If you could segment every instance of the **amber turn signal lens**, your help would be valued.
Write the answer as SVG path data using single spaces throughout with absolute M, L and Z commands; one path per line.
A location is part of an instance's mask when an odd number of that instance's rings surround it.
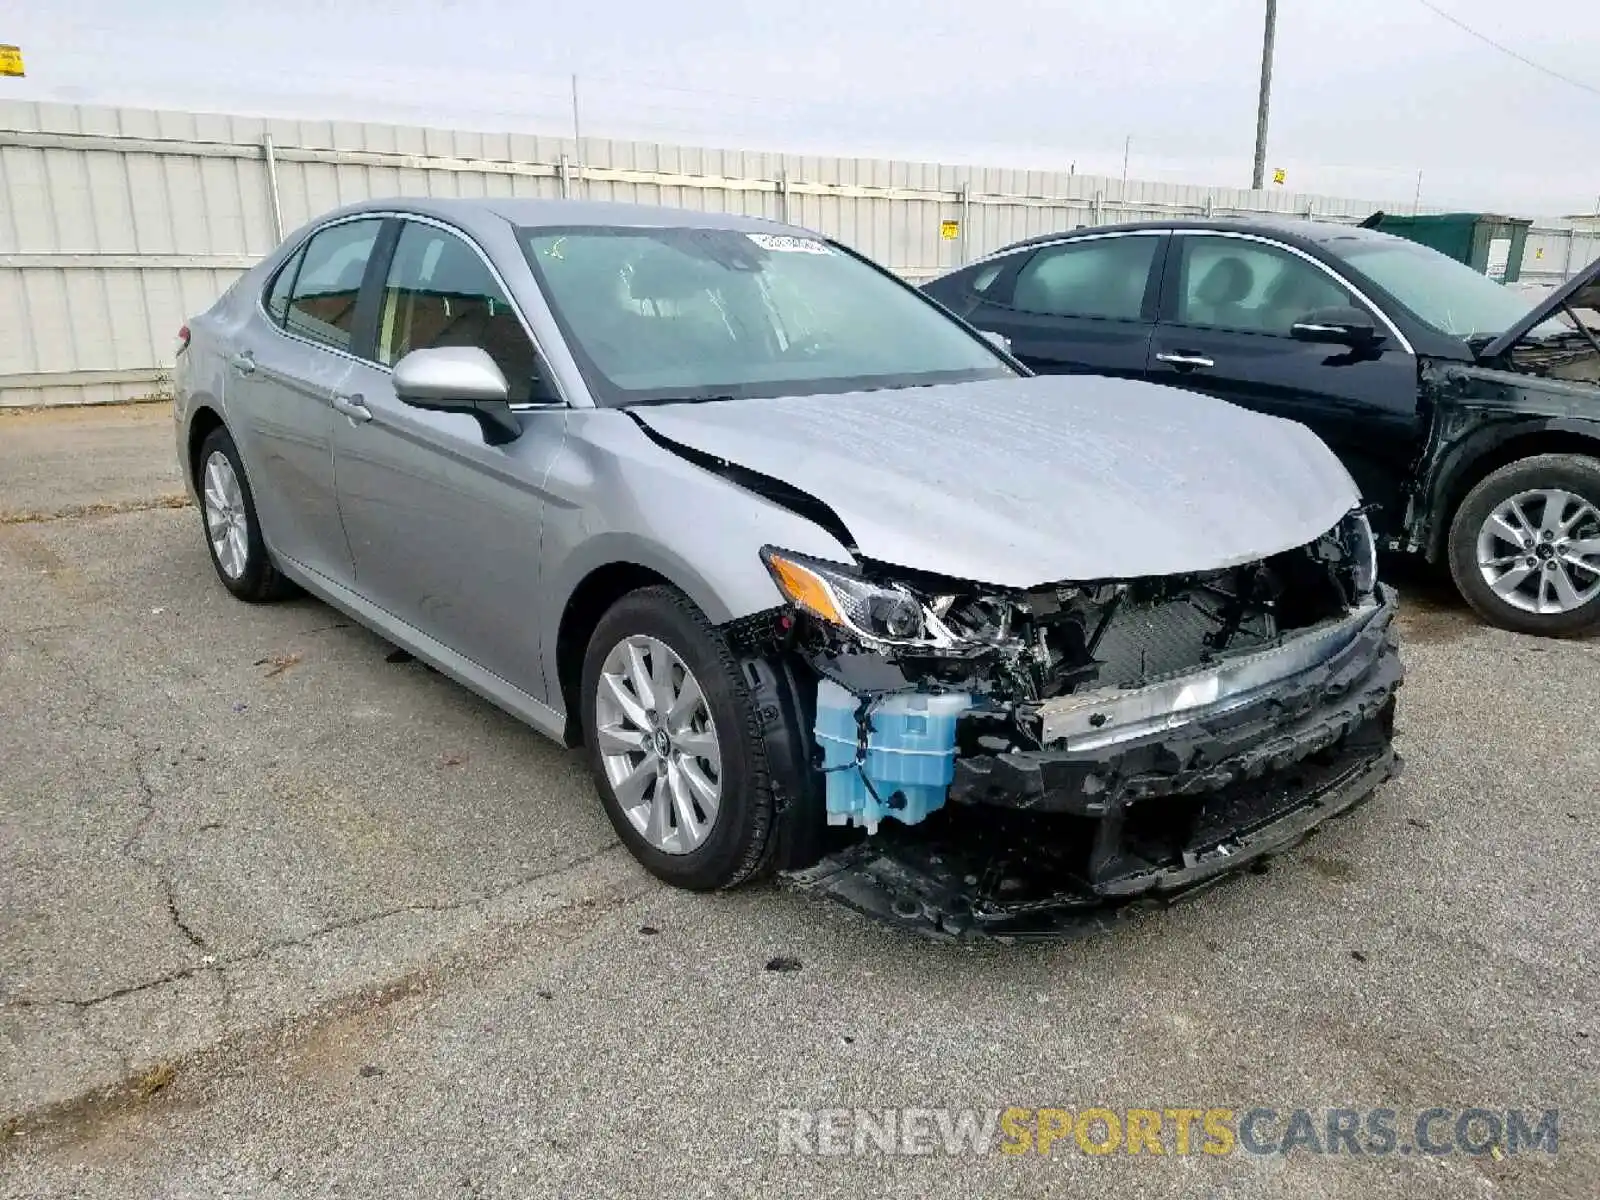
M 827 585 L 813 572 L 801 565 L 770 551 L 767 556 L 767 563 L 780 589 L 792 603 L 826 621 L 841 625 L 846 623 Z

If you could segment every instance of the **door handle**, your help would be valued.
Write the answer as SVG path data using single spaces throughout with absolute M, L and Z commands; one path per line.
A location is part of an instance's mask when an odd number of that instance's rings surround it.
M 1215 366 L 1214 362 L 1211 358 L 1198 354 L 1174 353 L 1160 353 L 1155 356 L 1157 360 L 1181 368 L 1210 368 Z
M 334 394 L 332 398 L 332 405 L 334 409 L 347 417 L 354 422 L 362 422 L 371 421 L 373 414 L 365 405 L 363 396 L 359 394 L 342 395 Z
M 231 365 L 241 375 L 248 375 L 256 371 L 256 364 L 252 354 L 248 351 L 242 351 L 232 356 Z

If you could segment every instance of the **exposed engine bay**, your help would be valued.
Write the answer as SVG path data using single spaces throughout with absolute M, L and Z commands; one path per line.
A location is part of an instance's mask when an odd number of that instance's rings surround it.
M 925 932 L 954 933 L 980 928 L 1009 932 L 1107 901 L 1181 891 L 1297 837 L 1332 811 L 1357 803 L 1394 770 L 1391 715 L 1401 672 L 1389 628 L 1393 599 L 1378 586 L 1372 534 L 1363 515 L 1355 513 L 1315 542 L 1264 559 L 1188 576 L 1062 584 L 1017 591 L 987 589 L 865 563 L 857 573 L 772 551 L 767 565 L 793 606 L 780 617 L 782 649 L 816 682 L 809 761 L 828 825 L 861 828 L 868 834 L 795 879 Z
M 1592 340 L 1595 335 L 1591 332 L 1586 336 L 1576 333 L 1535 342 L 1523 342 L 1511 351 L 1512 364 L 1518 371 L 1539 377 L 1588 384 L 1600 384 L 1600 354 Z
M 1223 653 L 1269 646 L 1283 634 L 1338 615 L 1372 588 L 1373 567 L 1355 568 L 1358 557 L 1371 554 L 1353 527 L 1270 559 L 1199 575 L 1045 587 L 1022 593 L 993 593 L 932 582 L 925 601 L 902 582 L 869 567 L 863 578 L 889 591 L 887 598 L 870 597 L 870 617 L 884 637 L 839 636 L 836 627 L 812 622 L 809 650 L 825 675 L 848 687 L 855 672 L 851 657 L 864 655 L 896 664 L 908 686 L 964 690 L 1014 703 L 1037 701 L 1095 686 L 1132 687 L 1205 664 Z M 881 669 L 875 664 L 865 669 L 870 679 Z

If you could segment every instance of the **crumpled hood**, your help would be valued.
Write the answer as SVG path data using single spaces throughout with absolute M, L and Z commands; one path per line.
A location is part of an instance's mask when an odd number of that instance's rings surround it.
M 666 439 L 782 481 L 824 502 L 840 517 L 865 559 L 1015 589 L 1052 582 L 1193 573 L 1247 562 L 1310 542 L 1334 526 L 1360 499 L 1346 470 L 1315 435 L 1297 423 L 1254 413 L 1195 393 L 1137 381 L 1081 376 L 1027 378 L 872 392 L 637 407 L 632 415 Z

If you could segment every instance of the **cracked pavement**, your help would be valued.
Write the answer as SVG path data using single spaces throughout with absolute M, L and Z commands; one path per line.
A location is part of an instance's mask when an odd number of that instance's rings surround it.
M 1594 692 L 1600 642 L 1544 643 L 1482 628 L 1426 578 L 1401 579 L 1407 680 L 1399 722 L 1407 772 L 1369 804 L 1274 864 L 1178 906 L 1063 945 L 949 947 L 908 940 L 818 900 L 767 887 L 701 897 L 661 888 L 617 848 L 579 761 L 313 600 L 245 607 L 214 583 L 193 510 L 175 508 L 168 410 L 0 416 L 0 1197 L 398 1195 L 970 1195 L 1591 1197 L 1600 1192 L 1595 1091 L 1600 1012 L 1597 981 Z M 1509 1159 L 1189 1158 L 796 1158 L 776 1155 L 775 1112 L 792 1107 L 1150 1105 L 1562 1108 L 1560 1155 Z
M 148 501 L 182 491 L 172 463 L 168 409 L 148 406 L 97 413 L 0 415 L 0 687 L 8 735 L 0 745 L 0 867 L 7 882 L 0 936 L 0 1118 L 75 1099 L 236 1034 L 298 1014 L 418 968 L 503 909 L 559 889 L 561 876 L 606 855 L 615 836 L 585 795 L 581 763 L 418 665 L 386 662 L 387 646 L 310 599 L 251 611 L 216 591 L 193 531 L 194 511 Z M 73 516 L 89 503 L 122 510 Z

